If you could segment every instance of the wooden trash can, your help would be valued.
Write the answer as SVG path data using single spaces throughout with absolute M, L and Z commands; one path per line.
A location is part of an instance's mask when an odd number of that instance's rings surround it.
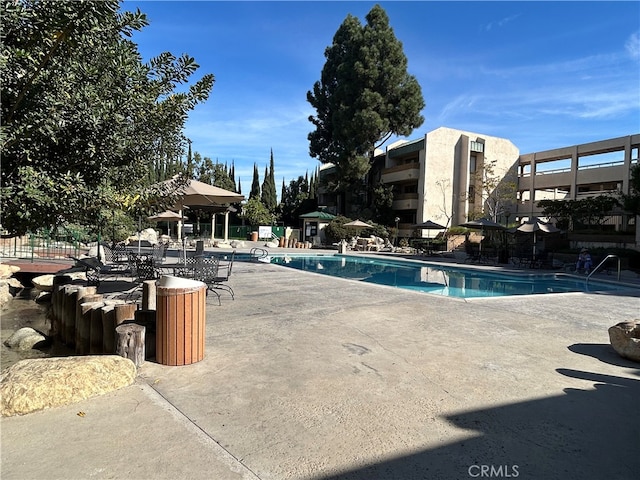
M 186 365 L 200 361 L 204 358 L 206 303 L 206 284 L 197 281 L 167 276 L 161 278 L 156 293 L 156 361 L 161 364 L 173 366 Z

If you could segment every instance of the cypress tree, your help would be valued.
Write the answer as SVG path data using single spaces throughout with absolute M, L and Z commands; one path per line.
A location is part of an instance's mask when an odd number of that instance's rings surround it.
M 259 200 L 261 199 L 261 195 L 259 177 L 257 166 L 254 162 L 254 168 L 252 185 L 250 194 L 249 199 L 254 198 L 258 199 Z

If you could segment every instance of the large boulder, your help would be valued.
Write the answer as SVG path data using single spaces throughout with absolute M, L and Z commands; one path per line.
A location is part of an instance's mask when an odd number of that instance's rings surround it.
M 608 329 L 611 344 L 618 354 L 625 358 L 638 362 L 640 362 L 640 320 L 635 320 L 633 321 L 623 322 L 613 326 Z
M 0 412 L 2 416 L 22 415 L 43 409 L 66 405 L 109 392 L 133 384 L 136 374 L 136 367 L 131 360 L 115 355 L 102 355 L 100 356 L 84 356 L 62 357 L 23 360 L 9 367 L 0 378 Z
M 53 292 L 53 280 L 55 275 L 51 274 L 46 274 L 44 275 L 38 276 L 32 279 L 32 283 L 35 288 L 43 292 Z
M 17 266 L 4 264 L 0 263 L 0 279 L 7 279 L 13 276 L 13 274 L 19 271 L 20 271 L 20 267 Z
M 36 330 L 30 327 L 23 327 L 18 330 L 7 339 L 4 343 L 5 345 L 13 350 L 20 351 L 24 351 L 32 349 L 39 344 L 44 344 L 48 342 L 47 338 L 42 334 Z

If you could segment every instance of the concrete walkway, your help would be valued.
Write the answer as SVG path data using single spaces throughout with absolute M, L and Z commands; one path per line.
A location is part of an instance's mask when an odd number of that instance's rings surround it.
M 296 271 L 271 264 L 235 263 L 231 284 L 237 299 L 223 295 L 221 307 L 213 297 L 208 300 L 205 360 L 188 366 L 170 367 L 147 361 L 140 369 L 136 384 L 104 396 L 60 408 L 1 420 L 1 474 L 4 479 L 421 479 L 455 479 L 493 477 L 531 479 L 633 479 L 640 470 L 640 416 L 637 411 L 640 394 L 640 365 L 620 358 L 609 346 L 607 327 L 640 316 L 640 290 L 636 288 L 617 294 L 562 294 L 466 300 L 442 297 Z

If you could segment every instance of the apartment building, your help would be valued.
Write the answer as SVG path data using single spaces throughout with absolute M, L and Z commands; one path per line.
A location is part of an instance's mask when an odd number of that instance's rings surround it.
M 541 212 L 536 202 L 544 199 L 561 200 L 578 200 L 585 197 L 622 192 L 628 195 L 630 186 L 630 169 L 638 162 L 640 145 L 640 133 L 621 137 L 522 155 L 519 160 L 518 171 L 517 216 L 539 216 Z M 620 229 L 625 219 L 619 212 L 612 212 L 611 222 L 615 224 L 615 229 Z
M 540 152 L 520 155 L 518 148 L 508 139 L 443 127 L 439 127 L 414 141 L 400 141 L 388 146 L 385 151 L 377 152 L 366 182 L 394 186 L 393 210 L 398 219 L 399 237 L 408 237 L 414 234 L 412 225 L 429 220 L 448 226 L 463 224 L 472 212 L 486 212 L 486 203 L 489 193 L 483 187 L 488 167 L 492 177 L 498 177 L 511 186 L 511 201 L 504 201 L 497 220 L 503 223 L 542 214 L 536 204 L 540 199 L 577 199 L 592 195 L 610 194 L 619 191 L 629 193 L 630 167 L 638 161 L 640 134 Z M 325 193 L 319 200 L 333 213 L 348 213 L 339 199 Z M 334 174 L 331 166 L 323 166 L 320 171 L 321 177 Z M 623 216 L 618 216 L 613 222 L 624 223 Z

